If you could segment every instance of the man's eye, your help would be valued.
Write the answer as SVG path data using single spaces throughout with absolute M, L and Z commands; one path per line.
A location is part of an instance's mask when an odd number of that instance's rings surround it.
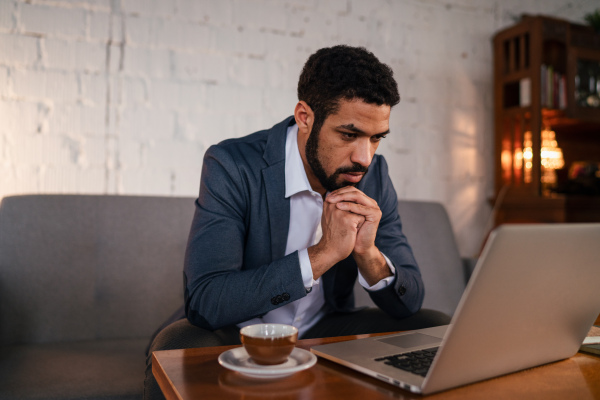
M 375 142 L 379 142 L 380 140 L 385 138 L 387 136 L 384 135 L 380 136 L 374 136 L 370 139 Z
M 341 132 L 342 136 L 345 140 L 349 140 L 353 139 L 357 137 L 357 135 L 353 133 Z

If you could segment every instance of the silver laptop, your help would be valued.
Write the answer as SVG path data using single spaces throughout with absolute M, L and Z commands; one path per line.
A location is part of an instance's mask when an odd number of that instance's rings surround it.
M 310 351 L 320 356 L 415 393 L 428 394 L 571 357 L 578 351 L 589 329 L 600 312 L 600 224 L 504 225 L 492 232 L 456 310 L 450 325 L 318 346 L 314 346 Z

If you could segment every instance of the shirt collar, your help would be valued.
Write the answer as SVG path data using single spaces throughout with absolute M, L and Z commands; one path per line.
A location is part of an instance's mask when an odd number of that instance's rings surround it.
M 300 155 L 297 139 L 298 129 L 298 125 L 295 124 L 287 128 L 286 147 L 285 170 L 285 197 L 288 198 L 302 191 L 313 191 L 308 180 L 302 159 Z

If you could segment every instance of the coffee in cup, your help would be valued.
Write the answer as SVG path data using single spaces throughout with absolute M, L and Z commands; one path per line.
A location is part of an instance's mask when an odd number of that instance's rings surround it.
M 280 364 L 286 361 L 294 348 L 297 341 L 298 333 L 298 329 L 290 325 L 280 324 L 257 324 L 244 327 L 240 331 L 240 338 L 243 345 L 247 352 L 255 363 L 262 365 L 271 365 Z

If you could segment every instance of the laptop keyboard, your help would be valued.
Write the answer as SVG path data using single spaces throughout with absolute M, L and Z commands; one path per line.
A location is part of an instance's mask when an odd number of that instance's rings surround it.
M 439 347 L 427 349 L 378 358 L 375 361 L 383 362 L 388 365 L 425 377 L 429 369 Z

